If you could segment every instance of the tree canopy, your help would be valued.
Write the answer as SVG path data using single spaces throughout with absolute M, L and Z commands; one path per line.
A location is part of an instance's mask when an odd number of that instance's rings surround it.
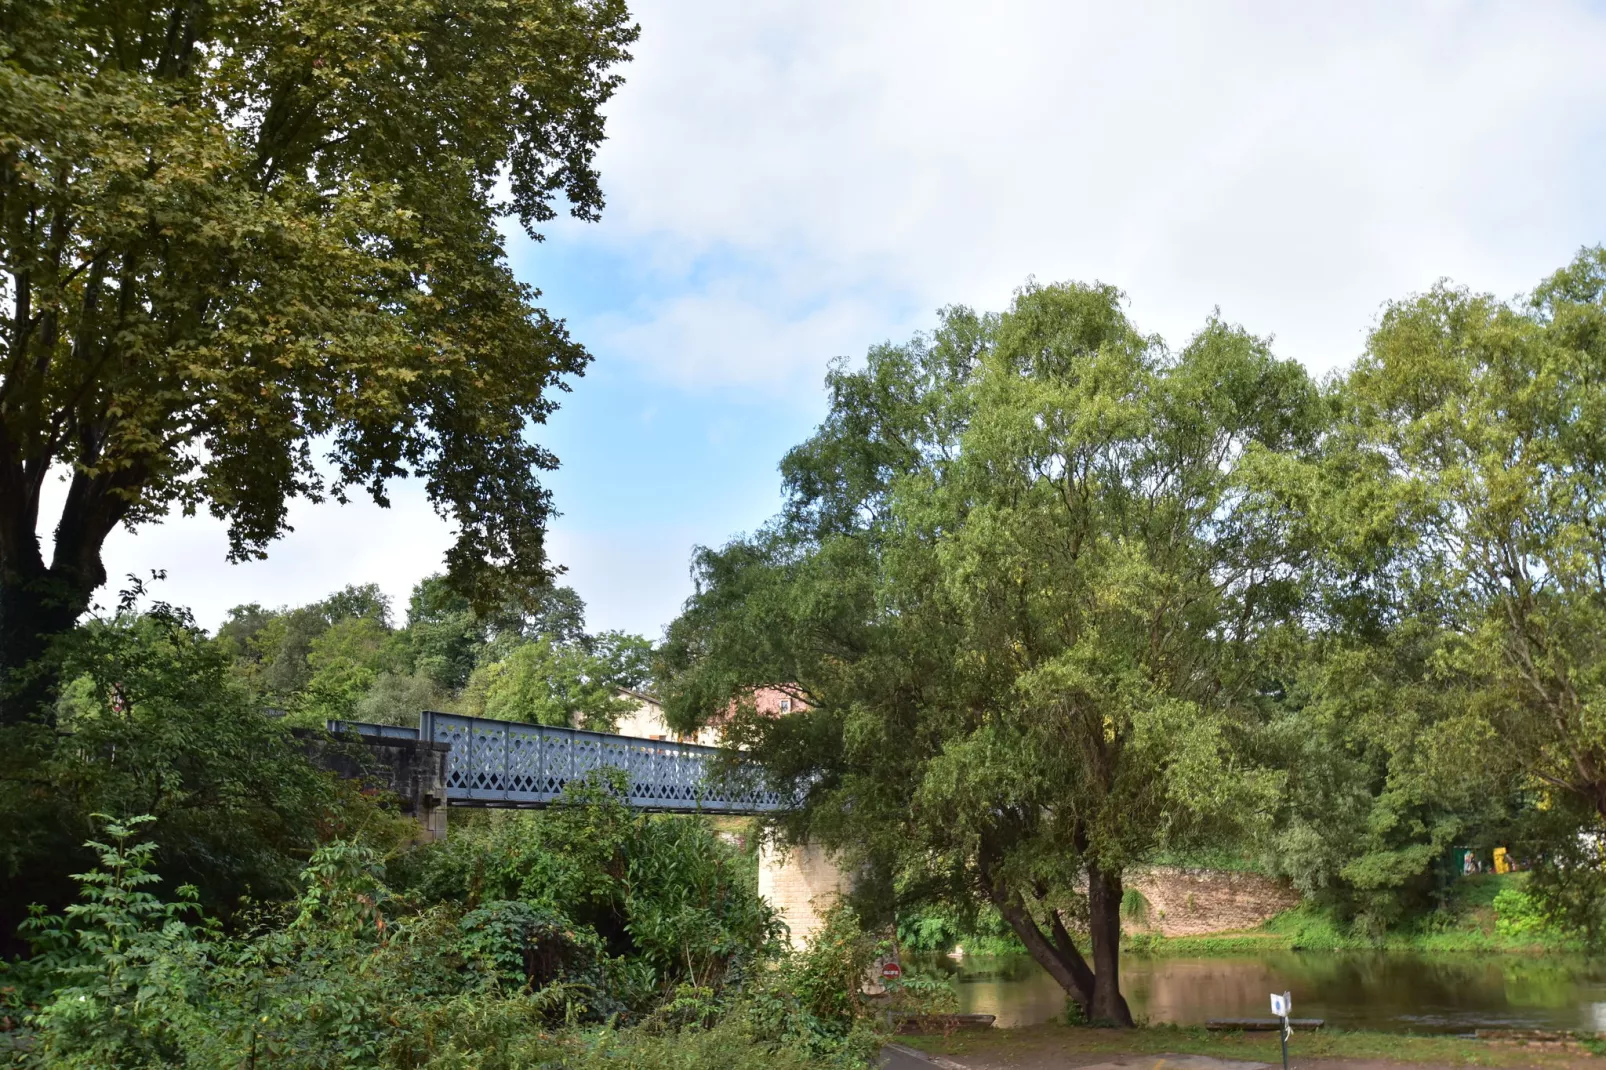
M 668 636 L 669 711 L 684 724 L 708 717 L 754 686 L 785 682 L 801 687 L 814 709 L 787 718 L 742 717 L 734 733 L 809 799 L 793 830 L 996 907 L 1035 957 L 1095 1019 L 1130 1023 L 1116 972 L 1123 870 L 1167 839 L 1176 840 L 1276 790 L 1273 779 L 1236 766 L 1235 737 L 1257 720 L 1259 654 L 1298 606 L 1304 542 L 1278 506 L 1277 457 L 1314 448 L 1328 409 L 1302 369 L 1242 330 L 1212 320 L 1178 353 L 1133 328 L 1113 287 L 1032 284 L 997 318 L 951 309 L 932 338 L 873 350 L 864 370 L 831 373 L 832 411 L 818 433 L 783 463 L 789 495 L 785 516 L 760 536 L 699 557 L 699 588 Z M 1091 969 L 1068 934 L 1081 918 L 1092 935 Z
M 826 420 L 781 463 L 786 503 L 770 527 L 695 557 L 696 591 L 669 631 L 660 664 L 669 716 L 683 729 L 738 708 L 730 733 L 807 804 L 781 821 L 783 835 L 830 844 L 866 865 L 868 895 L 915 910 L 993 911 L 1094 1018 L 1126 1020 L 1115 971 L 1123 871 L 1165 855 L 1222 849 L 1284 877 L 1373 937 L 1410 912 L 1444 906 L 1449 852 L 1502 845 L 1537 865 L 1530 887 L 1549 917 L 1591 938 L 1606 930 L 1606 893 L 1597 836 L 1606 826 L 1606 739 L 1600 715 L 1606 573 L 1606 461 L 1599 432 L 1606 410 L 1606 252 L 1592 248 L 1522 298 L 1505 302 L 1444 283 L 1386 306 L 1356 363 L 1319 385 L 1253 335 L 1215 318 L 1176 352 L 1132 327 L 1117 291 L 1101 285 L 1026 286 L 1001 316 L 949 308 L 933 334 L 872 349 L 862 368 L 832 367 Z M 802 691 L 809 709 L 777 720 L 751 707 L 752 689 L 785 684 Z M 1091 968 L 1071 934 L 1091 937 Z
M 1547 790 L 1606 818 L 1606 468 L 1606 251 L 1595 248 L 1546 280 L 1526 300 L 1507 303 L 1445 284 L 1388 308 L 1348 382 L 1352 432 L 1381 489 L 1369 518 L 1374 528 L 1396 530 L 1386 574 L 1397 618 L 1429 621 L 1448 636 L 1434 671 L 1440 680 L 1460 678 L 1473 684 L 1455 722 L 1461 733 L 1499 741 L 1506 756 Z
M 512 720 L 608 730 L 630 704 L 619 696 L 619 689 L 643 687 L 654 648 L 647 638 L 610 630 L 592 635 L 585 630 L 585 603 L 571 587 L 553 585 L 542 592 L 533 611 L 512 603 L 480 614 L 438 574 L 421 579 L 410 596 L 406 622 L 393 624 L 387 598 L 373 585 L 350 586 L 308 606 L 268 609 L 255 604 L 236 607 L 218 633 L 217 644 L 232 661 L 233 674 L 264 706 L 288 713 L 293 723 L 318 728 L 331 718 L 413 726 L 421 710 L 430 709 Z
M 99 551 L 109 531 L 204 508 L 227 521 L 233 559 L 256 557 L 285 530 L 288 501 L 367 493 L 382 504 L 393 480 L 416 475 L 457 533 L 446 559 L 453 584 L 482 607 L 541 584 L 549 574 L 542 539 L 550 501 L 537 476 L 557 460 L 526 434 L 553 410 L 555 392 L 590 359 L 508 269 L 498 222 L 513 215 L 531 235 L 561 207 L 591 220 L 604 204 L 592 158 L 604 132 L 601 112 L 636 33 L 622 0 L 555 0 L 536 4 L 407 0 L 375 6 L 335 0 L 169 2 L 13 0 L 0 5 L 0 564 L 0 668 L 17 694 L 4 706 L 9 719 L 37 708 L 44 693 L 18 672 L 81 613 L 105 578 Z M 44 482 L 58 471 L 69 480 L 48 563 L 36 535 Z

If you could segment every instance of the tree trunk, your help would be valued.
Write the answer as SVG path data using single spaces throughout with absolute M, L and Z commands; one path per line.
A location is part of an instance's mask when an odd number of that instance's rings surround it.
M 995 898 L 995 904 L 1032 956 L 1083 1010 L 1085 1014 L 1089 1013 L 1096 990 L 1093 974 L 1080 954 L 1074 947 L 1070 948 L 1072 958 L 1066 955 L 1045 937 L 1018 896 L 1008 896 L 1002 900 Z
M 1120 871 L 1104 871 L 1090 862 L 1088 866 L 1090 929 L 1094 962 L 1093 966 L 1095 983 L 1089 1019 L 1094 1023 L 1130 1027 L 1134 1024 L 1129 1008 L 1119 989 L 1120 906 L 1124 890 Z
M 1089 1009 L 1095 985 L 1095 976 L 1071 938 L 1057 909 L 1051 912 L 1051 933 L 1056 948 L 1071 967 L 1072 972 L 1081 987 L 1089 996 L 1089 1000 L 1082 1002 L 1084 1013 Z
M 74 473 L 57 529 L 52 564 L 47 568 L 36 532 L 40 476 L 20 463 L 0 464 L 0 618 L 0 726 L 35 720 L 53 724 L 57 675 L 48 658 L 54 640 L 69 631 L 90 605 L 94 593 L 107 579 L 100 552 L 106 537 L 127 513 L 130 502 L 114 493 L 114 478 Z M 119 478 L 142 478 L 142 470 L 131 468 L 116 473 Z
M 42 569 L 30 575 L 18 575 L 16 570 L 0 568 L 0 726 L 32 721 L 53 723 L 57 675 L 48 657 L 53 640 L 70 630 L 80 615 L 88 608 L 93 588 L 87 590 L 61 580 Z
M 1019 894 L 994 877 L 986 860 L 978 861 L 983 884 L 991 900 L 1031 955 L 1082 1009 L 1085 1017 L 1090 1014 L 1096 990 L 1095 976 L 1065 930 L 1057 912 L 1051 914 L 1052 940 L 1042 932 Z

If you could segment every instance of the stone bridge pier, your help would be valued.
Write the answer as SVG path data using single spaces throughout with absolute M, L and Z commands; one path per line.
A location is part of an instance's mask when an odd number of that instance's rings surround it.
M 852 891 L 852 877 L 824 847 L 809 843 L 787 847 L 779 846 L 766 839 L 759 852 L 758 893 L 775 909 L 789 929 L 789 943 L 799 949 L 823 926 L 825 914 Z
M 447 835 L 447 784 L 450 747 L 446 744 L 422 739 L 404 729 L 393 729 L 388 726 L 371 726 L 376 729 L 355 741 L 338 737 L 328 738 L 297 730 L 311 760 L 342 777 L 386 788 L 397 797 L 401 814 L 419 823 L 418 842 L 444 840 Z

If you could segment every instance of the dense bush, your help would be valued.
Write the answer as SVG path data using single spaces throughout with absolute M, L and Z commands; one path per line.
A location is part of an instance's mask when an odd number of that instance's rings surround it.
M 436 614 L 422 636 L 390 630 L 374 592 L 354 588 L 302 613 L 248 613 L 221 639 L 207 638 L 183 612 L 163 605 L 137 612 L 137 589 L 110 618 L 88 622 L 58 645 L 54 661 L 65 681 L 56 731 L 18 725 L 0 739 L 0 860 L 5 864 L 4 909 L 33 912 L 4 919 L 10 962 L 0 961 L 0 1025 L 17 1060 L 39 1066 L 512 1067 L 860 1066 L 875 1046 L 856 997 L 869 941 L 844 921 L 829 944 L 800 957 L 784 951 L 778 918 L 757 894 L 755 860 L 700 819 L 633 813 L 605 778 L 575 788 L 567 805 L 536 813 L 455 811 L 450 841 L 403 849 L 417 829 L 308 760 L 307 743 L 289 724 L 342 709 L 365 685 L 417 696 L 439 685 L 408 667 L 415 638 L 430 672 L 463 653 L 489 656 L 495 641 L 447 642 L 463 614 Z M 580 633 L 577 600 L 538 625 L 548 634 Z M 263 699 L 288 694 L 300 717 L 265 716 Z M 596 641 L 628 661 L 642 651 L 605 636 Z M 510 625 L 510 650 L 529 646 Z
M 758 961 L 778 953 L 779 921 L 757 892 L 754 860 L 720 840 L 706 821 L 633 812 L 616 798 L 604 781 L 574 790 L 575 804 L 538 813 L 497 811 L 455 814 L 451 838 L 407 853 L 392 861 L 389 872 L 394 885 L 422 903 L 459 903 L 472 907 L 499 900 L 524 902 L 568 919 L 596 934 L 608 952 L 629 962 L 633 986 L 666 997 L 680 984 L 718 989 L 739 978 Z
M 960 947 L 971 954 L 1002 954 L 1023 952 L 1024 948 L 1018 937 L 994 908 L 985 906 L 969 911 L 958 910 L 942 904 L 926 904 L 899 911 L 896 928 L 899 946 L 907 951 L 948 952 Z
M 278 900 L 295 894 L 297 873 L 320 842 L 358 830 L 381 842 L 388 836 L 386 816 L 353 787 L 308 764 L 303 745 L 280 721 L 264 716 L 249 692 L 232 674 L 229 657 L 181 611 L 162 605 L 136 613 L 131 596 L 116 615 L 86 623 L 59 644 L 56 654 L 65 685 L 55 730 L 24 724 L 0 730 L 0 950 L 17 950 L 10 938 L 30 902 L 59 911 L 75 893 L 71 876 L 97 861 L 82 845 L 94 831 L 92 814 L 151 814 L 155 856 L 170 887 L 193 884 L 201 903 L 214 913 L 231 911 L 242 896 Z
M 685 1066 L 689 1068 L 863 1066 L 876 1041 L 862 1018 L 858 986 L 878 947 L 846 912 L 834 916 L 823 937 L 801 955 L 783 955 L 773 940 L 774 922 L 749 887 L 688 872 L 686 895 L 654 897 L 632 883 L 630 864 L 613 873 L 624 892 L 581 888 L 580 908 L 605 903 L 625 909 L 623 936 L 632 937 L 632 906 L 663 928 L 629 954 L 615 954 L 599 933 L 567 916 L 550 900 L 485 898 L 470 907 L 392 889 L 374 848 L 344 839 L 319 848 L 306 868 L 298 900 L 260 913 L 253 928 L 230 936 L 204 914 L 187 888 L 167 899 L 155 894 L 154 844 L 139 837 L 151 818 L 105 824 L 105 838 L 90 844 L 101 864 L 81 876 L 83 898 L 60 915 L 37 914 L 25 928 L 36 954 L 9 969 L 13 1003 L 36 1002 L 27 1061 L 61 1067 L 223 1066 L 453 1068 Z M 650 855 L 699 839 L 644 831 L 660 823 L 626 820 L 603 800 L 556 814 L 546 848 L 583 829 L 633 832 L 621 842 Z M 709 834 L 701 857 L 736 866 L 740 858 Z M 435 851 L 419 867 L 438 877 L 449 862 L 474 854 Z M 686 956 L 683 967 L 670 966 L 666 940 Z M 495 845 L 494 830 L 467 839 Z

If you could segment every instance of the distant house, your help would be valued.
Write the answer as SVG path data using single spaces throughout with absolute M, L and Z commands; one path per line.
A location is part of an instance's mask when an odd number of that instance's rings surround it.
M 662 704 L 652 695 L 618 687 L 615 692 L 618 697 L 634 704 L 634 708 L 618 717 L 615 730 L 618 734 L 656 740 L 668 740 L 717 746 L 722 742 L 723 729 L 721 721 L 706 725 L 693 735 L 689 736 L 674 732 L 667 724 Z M 753 691 L 754 706 L 761 715 L 778 716 L 810 708 L 792 689 L 765 687 Z
M 669 740 L 679 742 L 692 742 L 712 746 L 719 745 L 721 732 L 717 726 L 706 726 L 690 737 L 676 732 L 668 726 L 662 704 L 651 695 L 625 688 L 615 688 L 617 697 L 634 704 L 634 708 L 620 715 L 617 721 L 615 730 L 618 734 L 656 740 Z
M 755 689 L 753 696 L 755 708 L 758 713 L 773 717 L 809 709 L 808 703 L 804 701 L 795 686 L 784 685 L 780 687 L 767 687 Z

